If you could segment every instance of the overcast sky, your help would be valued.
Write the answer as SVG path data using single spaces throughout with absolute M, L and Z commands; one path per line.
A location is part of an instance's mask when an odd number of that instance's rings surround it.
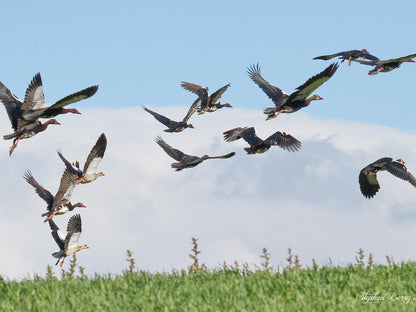
M 415 188 L 385 172 L 379 174 L 381 189 L 371 201 L 361 195 L 358 184 L 358 174 L 361 168 L 381 157 L 403 158 L 409 170 L 416 174 L 416 127 L 413 120 L 416 113 L 413 97 L 416 64 L 404 63 L 399 69 L 372 77 L 367 74 L 371 67 L 355 63 L 350 66 L 344 62 L 332 78 L 316 91 L 323 99 L 294 114 L 284 115 L 266 122 L 262 110 L 273 103 L 247 76 L 247 66 L 260 63 L 263 77 L 289 93 L 329 65 L 329 61 L 311 60 L 315 56 L 364 47 L 379 58 L 386 59 L 416 53 L 413 37 L 415 3 L 385 9 L 389 2 L 374 1 L 341 3 L 328 1 L 317 3 L 258 1 L 254 3 L 212 1 L 208 3 L 156 1 L 145 5 L 132 0 L 119 3 L 85 1 L 77 3 L 36 3 L 26 2 L 4 4 L 3 28 L 2 71 L 0 81 L 21 99 L 34 74 L 41 71 L 46 101 L 51 104 L 70 93 L 98 83 L 99 91 L 91 98 L 74 105 L 83 115 L 64 115 L 57 118 L 61 123 L 28 140 L 22 140 L 11 158 L 7 155 L 11 141 L 4 141 L 0 146 L 1 173 L 0 242 L 4 249 L 0 258 L 0 274 L 9 278 L 22 278 L 34 273 L 45 274 L 46 265 L 56 263 L 50 254 L 58 249 L 40 215 L 46 206 L 22 177 L 26 168 L 46 188 L 55 195 L 64 167 L 56 152 L 60 148 L 68 159 L 83 162 L 100 134 L 104 132 L 108 139 L 108 147 L 100 168 L 106 175 L 91 184 L 77 186 L 72 202 L 82 201 L 87 207 L 74 212 L 81 213 L 84 229 L 79 241 L 92 247 L 77 254 L 79 262 L 90 273 L 118 273 L 127 266 L 125 251 L 131 249 L 140 269 L 156 271 L 186 268 L 190 263 L 191 237 L 198 237 L 201 251 L 200 260 L 213 269 L 225 261 L 259 265 L 262 248 L 267 246 L 274 266 L 284 264 L 289 246 L 304 265 L 310 265 L 313 257 L 319 263 L 347 264 L 354 261 L 355 252 L 360 248 L 375 255 L 376 262 L 384 263 L 386 254 L 398 261 L 415 259 Z M 211 92 L 226 84 L 232 83 L 222 99 L 234 106 L 214 113 L 190 118 L 195 127 L 177 134 L 163 133 L 164 127 L 140 107 L 145 105 L 175 120 L 181 120 L 196 97 L 180 87 L 181 80 L 208 86 Z M 255 126 L 258 136 L 265 138 L 278 130 L 290 133 L 302 142 L 302 149 L 294 154 L 275 147 L 261 155 L 245 155 L 243 141 L 225 143 L 221 133 L 237 126 Z M 176 172 L 169 167 L 173 161 L 153 140 L 159 135 L 172 146 L 192 155 L 221 155 L 235 150 L 237 156 L 224 160 L 209 160 L 194 168 Z M 5 111 L 0 116 L 0 133 L 12 133 Z M 56 222 L 64 231 L 71 213 L 56 217 Z

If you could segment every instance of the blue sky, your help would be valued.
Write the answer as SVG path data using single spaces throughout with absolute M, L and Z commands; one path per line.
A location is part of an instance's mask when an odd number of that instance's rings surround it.
M 93 98 L 71 105 L 82 112 L 82 116 L 67 114 L 57 118 L 62 124 L 20 143 L 12 157 L 8 156 L 10 140 L 0 144 L 0 243 L 7 252 L 0 257 L 1 274 L 11 278 L 20 278 L 33 273 L 43 274 L 47 264 L 55 264 L 50 254 L 57 248 L 40 216 L 46 206 L 21 176 L 29 168 L 37 180 L 54 194 L 64 168 L 55 151 L 61 148 L 67 158 L 83 162 L 101 132 L 106 132 L 108 147 L 100 168 L 106 175 L 93 183 L 76 187 L 73 202 L 83 201 L 88 208 L 82 211 L 83 231 L 80 241 L 92 246 L 77 257 L 88 273 L 116 273 L 125 267 L 125 249 L 132 249 L 139 268 L 159 271 L 188 266 L 191 237 L 200 238 L 201 261 L 213 267 L 224 262 L 260 263 L 261 248 L 267 247 L 272 255 L 272 264 L 278 267 L 284 260 L 289 246 L 307 266 L 314 257 L 320 265 L 330 259 L 336 264 L 353 263 L 355 252 L 360 248 L 373 253 L 377 262 L 383 262 L 387 254 L 400 261 L 415 258 L 415 190 L 411 185 L 386 173 L 380 174 L 381 189 L 374 199 L 366 200 L 358 190 L 358 173 L 362 167 L 383 156 L 405 159 L 409 170 L 416 173 L 415 103 L 413 98 L 416 64 L 406 63 L 392 72 L 369 76 L 370 67 L 355 63 L 349 66 L 344 62 L 332 78 L 316 91 L 323 99 L 294 114 L 286 114 L 265 123 L 262 110 L 273 103 L 249 78 L 246 71 L 250 64 L 259 63 L 264 78 L 289 93 L 329 65 L 330 61 L 311 60 L 315 56 L 364 47 L 379 58 L 386 59 L 416 53 L 414 33 L 416 3 L 409 2 L 400 7 L 387 1 L 323 1 L 319 4 L 305 1 L 221 1 L 199 2 L 192 1 L 114 2 L 81 1 L 66 3 L 24 1 L 3 3 L 1 56 L 3 60 L 0 81 L 21 99 L 34 74 L 41 71 L 46 101 L 50 104 L 71 93 L 96 84 L 101 87 Z M 212 91 L 231 82 L 222 100 L 232 104 L 233 108 L 190 118 L 195 127 L 178 134 L 163 133 L 164 127 L 139 107 L 144 105 L 178 121 L 183 117 L 196 96 L 180 87 L 181 80 L 207 86 Z M 255 126 L 258 135 L 263 138 L 278 130 L 286 131 L 302 141 L 302 149 L 294 154 L 275 148 L 262 155 L 247 156 L 244 152 L 245 142 L 224 143 L 221 132 L 238 126 Z M 171 145 L 193 155 L 237 153 L 232 159 L 207 161 L 196 168 L 175 172 L 169 167 L 172 161 L 153 141 L 159 134 Z M 5 110 L 0 116 L 1 134 L 11 133 Z M 69 216 L 58 216 L 56 222 L 64 230 Z

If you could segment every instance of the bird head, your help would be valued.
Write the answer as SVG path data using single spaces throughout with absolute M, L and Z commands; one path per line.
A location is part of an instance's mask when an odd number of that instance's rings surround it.
M 315 93 L 312 97 L 312 100 L 323 100 L 323 98 L 316 94 Z
M 55 119 L 50 119 L 44 124 L 49 124 L 47 125 L 51 124 L 60 125 L 62 124 L 60 123 Z
M 78 246 L 79 249 L 77 250 L 87 249 L 91 248 L 85 244 L 83 245 Z
M 64 107 L 62 110 L 62 113 L 68 113 L 81 114 L 77 109 L 73 108 L 65 109 Z
M 401 159 L 397 159 L 396 162 L 403 164 L 405 164 L 405 161 L 404 160 L 400 158 Z

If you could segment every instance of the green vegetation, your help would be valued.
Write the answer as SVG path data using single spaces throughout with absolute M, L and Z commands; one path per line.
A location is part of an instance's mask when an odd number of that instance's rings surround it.
M 21 281 L 7 281 L 0 278 L 0 311 L 168 311 L 405 311 L 416 310 L 416 263 L 410 262 L 396 264 L 389 257 L 387 265 L 374 264 L 372 254 L 366 257 L 361 249 L 357 252 L 356 263 L 345 267 L 325 266 L 319 267 L 314 260 L 312 268 L 303 268 L 297 256 L 289 249 L 286 267 L 276 269 L 270 266 L 270 256 L 267 249 L 263 249 L 261 266 L 251 269 L 246 265 L 240 265 L 236 262 L 232 265 L 224 263 L 222 267 L 210 270 L 203 264 L 199 264 L 197 240 L 193 238 L 192 263 L 186 270 L 163 273 L 151 273 L 137 270 L 132 253 L 127 250 L 127 259 L 128 267 L 119 275 L 112 275 L 88 277 L 84 274 L 84 269 L 77 265 L 76 257 L 72 258 L 69 270 L 59 278 L 54 276 L 49 265 L 45 278 L 37 277 Z

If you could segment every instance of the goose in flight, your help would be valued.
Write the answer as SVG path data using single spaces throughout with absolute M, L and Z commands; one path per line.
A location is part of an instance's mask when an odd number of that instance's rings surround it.
M 67 233 L 65 237 L 59 228 L 53 220 L 49 220 L 49 225 L 51 229 L 51 233 L 60 250 L 57 252 L 52 253 L 52 256 L 58 259 L 55 265 L 57 265 L 61 260 L 60 266 L 62 266 L 66 257 L 70 256 L 75 253 L 83 249 L 89 248 L 86 244 L 78 245 L 78 241 L 82 230 L 82 224 L 80 215 L 78 214 L 71 216 L 67 225 Z
M 323 98 L 316 94 L 310 96 L 311 93 L 325 82 L 330 79 L 339 67 L 338 63 L 333 63 L 326 68 L 326 69 L 310 78 L 302 85 L 297 88 L 296 91 L 289 95 L 277 87 L 271 84 L 262 77 L 261 74 L 259 65 L 251 65 L 248 69 L 249 76 L 266 94 L 274 103 L 276 107 L 271 107 L 264 109 L 264 113 L 269 116 L 265 120 L 269 120 L 276 117 L 281 113 L 292 113 L 297 111 L 304 107 L 308 106 L 313 100 L 322 100 Z

